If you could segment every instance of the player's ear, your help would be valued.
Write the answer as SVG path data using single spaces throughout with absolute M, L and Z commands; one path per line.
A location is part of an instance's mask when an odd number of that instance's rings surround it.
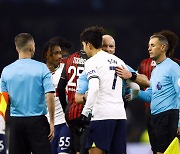
M 94 48 L 92 44 L 88 42 L 87 44 L 90 50 L 92 50 Z
M 166 44 L 162 44 L 161 47 L 162 50 L 165 51 L 167 47 Z

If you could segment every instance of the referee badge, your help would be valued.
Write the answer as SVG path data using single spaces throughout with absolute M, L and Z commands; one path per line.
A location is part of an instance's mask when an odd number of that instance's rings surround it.
M 157 87 L 158 90 L 161 90 L 162 88 L 162 86 L 160 82 L 158 82 L 156 87 Z

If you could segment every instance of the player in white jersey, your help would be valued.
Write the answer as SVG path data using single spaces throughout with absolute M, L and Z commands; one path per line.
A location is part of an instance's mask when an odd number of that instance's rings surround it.
M 120 70 L 120 68 L 116 68 L 116 73 L 122 78 L 126 80 L 129 79 L 134 79 L 134 83 L 135 82 L 140 85 L 141 89 L 143 87 L 149 87 L 149 81 L 147 77 L 143 74 L 136 74 L 134 68 L 133 70 L 130 66 L 126 65 L 128 69 L 129 70 L 124 69 Z M 87 77 L 84 71 L 79 77 L 78 81 L 77 82 L 77 87 L 76 92 L 75 99 L 77 103 L 82 103 L 84 104 L 86 100 L 88 88 L 88 82 Z M 110 35 L 106 35 L 108 34 L 104 35 L 103 34 L 102 49 L 102 50 L 107 52 L 111 54 L 115 54 L 115 42 L 114 38 Z M 130 90 L 130 89 L 125 87 L 128 86 L 125 84 L 127 84 L 124 80 L 123 85 L 123 92 L 122 90 L 123 97 L 125 97 L 125 94 L 131 91 Z M 132 100 L 132 96 L 128 95 L 129 96 L 128 99 L 131 100 Z M 125 108 L 127 107 L 127 101 L 125 101 Z M 123 100 L 126 100 L 127 97 L 126 95 L 126 98 Z M 133 76 L 134 75 L 136 76 Z
M 122 79 L 117 77 L 115 70 L 116 66 L 121 66 L 122 64 L 125 68 L 126 67 L 123 61 L 114 56 L 107 53 L 101 50 L 102 51 L 98 51 L 96 55 L 95 55 L 85 63 L 85 69 L 87 73 L 86 73 L 90 83 L 93 78 L 95 82 L 99 84 L 94 85 L 94 87 L 99 86 L 97 90 L 98 94 L 96 100 L 90 102 L 99 102 L 93 104 L 93 115 L 92 120 L 116 119 L 126 119 L 125 109 L 124 108 L 122 96 Z M 83 111 L 84 116 L 85 114 L 86 116 L 89 111 L 87 110 L 92 108 L 91 107 L 86 101 L 85 109 Z M 89 82 L 89 90 L 88 95 L 90 96 L 92 93 L 90 91 L 91 86 Z M 110 111 L 109 106 L 110 104 L 112 110 L 113 112 Z M 90 99 L 94 99 L 95 97 L 94 96 Z
M 66 126 L 64 113 L 56 91 L 55 96 L 55 107 L 54 122 L 55 128 L 54 137 L 52 141 L 51 142 L 51 153 L 54 154 L 69 154 L 70 152 L 70 132 L 68 127 Z M 60 43 L 55 40 L 53 41 L 49 41 L 45 44 L 43 49 L 45 61 L 46 60 L 47 67 L 51 70 L 52 73 L 53 83 L 56 90 L 64 65 L 64 63 L 60 63 L 61 58 L 63 53 L 59 44 Z M 49 117 L 49 115 L 46 116 Z
M 87 60 L 85 64 L 85 70 L 87 77 L 89 81 L 89 86 L 87 99 L 81 117 L 84 121 L 88 115 L 91 111 L 93 112 L 91 121 L 90 126 L 89 133 L 86 146 L 89 150 L 89 154 L 102 154 L 106 152 L 112 154 L 122 154 L 126 153 L 126 113 L 124 107 L 124 103 L 122 97 L 122 79 L 117 76 L 115 69 L 117 66 L 126 68 L 125 64 L 122 60 L 115 56 L 106 52 L 102 51 L 102 37 L 104 33 L 104 29 L 101 27 L 90 27 L 81 32 L 81 40 L 84 50 L 90 59 Z

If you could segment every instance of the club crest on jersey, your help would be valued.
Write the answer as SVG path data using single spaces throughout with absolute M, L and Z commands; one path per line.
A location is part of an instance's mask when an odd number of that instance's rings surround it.
M 162 88 L 162 86 L 160 82 L 158 82 L 156 86 L 158 90 L 161 90 Z
M 87 75 L 88 76 L 97 72 L 94 70 L 92 70 L 88 72 Z
M 152 59 L 151 66 L 156 66 L 156 62 L 153 60 Z

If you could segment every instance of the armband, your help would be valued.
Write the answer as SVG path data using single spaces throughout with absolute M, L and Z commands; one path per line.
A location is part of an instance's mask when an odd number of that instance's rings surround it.
M 129 79 L 132 81 L 136 80 L 137 76 L 137 73 L 135 72 L 130 72 L 132 73 L 132 77 Z

